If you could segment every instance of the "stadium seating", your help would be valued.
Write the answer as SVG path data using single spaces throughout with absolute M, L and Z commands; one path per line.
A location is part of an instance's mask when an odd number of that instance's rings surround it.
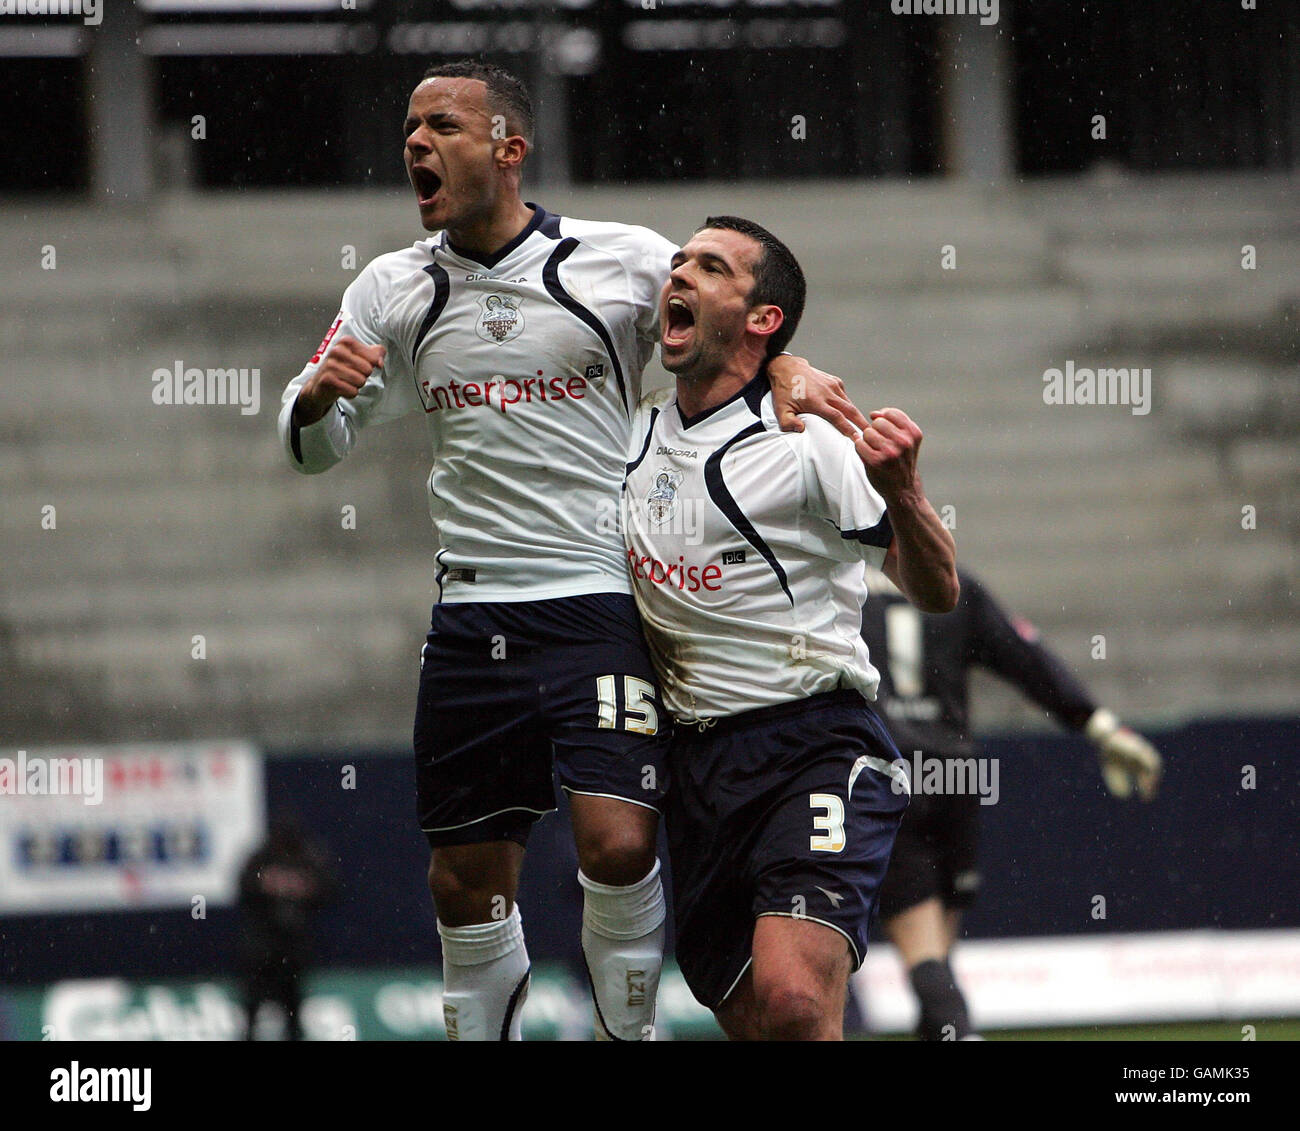
M 1034 621 L 1107 705 L 1135 720 L 1294 710 L 1300 651 L 1296 602 L 1300 423 L 1295 318 L 1300 302 L 1300 229 L 1292 182 L 1275 178 L 1188 176 L 1127 180 L 1113 173 L 998 188 L 939 182 L 782 183 L 537 192 L 552 211 L 646 223 L 679 240 L 709 212 L 737 212 L 769 225 L 798 253 L 810 280 L 809 310 L 793 347 L 844 378 L 861 407 L 902 406 L 923 425 L 925 486 L 937 507 L 952 506 L 960 555 L 1018 611 Z M 273 435 L 280 392 L 328 328 L 344 286 L 367 258 L 421 237 L 410 201 L 400 193 L 173 194 L 144 209 L 11 201 L 0 208 L 0 333 L 8 375 L 0 412 L 4 568 L 0 573 L 0 717 L 6 745 L 240 734 L 278 745 L 408 740 L 420 644 L 433 594 L 433 540 L 422 491 L 428 460 L 422 424 L 413 418 L 364 435 L 358 456 L 321 478 L 300 478 L 286 467 Z M 1044 405 L 1042 372 L 1069 360 L 1081 365 L 1151 367 L 1154 407 Z M 238 407 L 154 405 L 153 370 L 184 365 L 259 369 L 260 413 L 243 416 Z M 984 726 L 1034 719 L 1035 711 L 995 692 L 977 717 Z M 1257 248 L 1258 268 L 1242 270 L 1244 244 Z M 956 269 L 941 267 L 943 245 L 955 249 Z M 55 530 L 41 526 L 45 506 L 55 507 Z M 42 269 L 44 247 L 55 248 L 55 269 Z M 1105 636 L 1105 660 L 1093 658 L 1095 636 Z M 355 529 L 345 529 L 343 507 L 356 507 Z M 1254 507 L 1254 529 L 1243 529 L 1243 507 Z

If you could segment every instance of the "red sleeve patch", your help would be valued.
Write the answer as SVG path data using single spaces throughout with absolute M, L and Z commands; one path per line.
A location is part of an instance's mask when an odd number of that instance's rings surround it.
M 1035 644 L 1039 641 L 1040 635 L 1039 631 L 1030 621 L 1018 616 L 1011 616 L 1011 623 L 1018 635 L 1028 644 Z
M 331 326 L 312 357 L 309 363 L 314 365 L 320 362 L 332 339 L 342 322 L 344 317 L 341 311 L 338 317 Z

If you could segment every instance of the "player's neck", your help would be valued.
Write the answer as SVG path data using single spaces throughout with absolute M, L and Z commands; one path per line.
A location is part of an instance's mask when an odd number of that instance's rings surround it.
M 455 248 L 472 254 L 476 257 L 489 258 L 517 237 L 533 219 L 534 211 L 516 195 L 506 202 L 502 208 L 462 226 L 446 228 L 448 239 Z
M 681 412 L 687 419 L 695 417 L 725 402 L 735 396 L 758 375 L 763 366 L 763 360 L 733 355 L 715 375 L 704 377 L 696 377 L 686 374 L 678 374 L 676 382 L 676 397 Z

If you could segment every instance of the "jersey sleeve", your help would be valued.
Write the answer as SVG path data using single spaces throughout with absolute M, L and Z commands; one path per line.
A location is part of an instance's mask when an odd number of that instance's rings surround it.
M 670 272 L 670 260 L 678 249 L 675 244 L 649 229 L 637 227 L 634 231 L 637 237 L 631 244 L 625 260 L 637 309 L 636 325 L 638 337 L 645 341 L 657 344 L 660 335 L 659 312 L 659 298 Z
M 833 523 L 847 550 L 855 552 L 872 568 L 880 569 L 894 537 L 885 502 L 867 479 L 866 470 L 851 441 L 819 418 L 803 415 L 805 432 L 797 434 L 804 473 L 806 508 L 811 517 Z
M 355 445 L 360 429 L 371 423 L 381 423 L 398 418 L 415 408 L 416 400 L 405 357 L 386 330 L 382 306 L 386 295 L 385 274 L 378 260 L 370 263 L 345 291 L 339 313 L 320 345 L 303 370 L 289 382 L 284 392 L 278 422 L 280 440 L 294 469 L 307 475 L 324 471 L 344 458 Z M 293 406 L 303 386 L 319 370 L 334 341 L 347 335 L 366 345 L 382 345 L 386 350 L 384 363 L 374 371 L 354 399 L 340 398 L 320 420 L 301 428 L 293 423 Z
M 1081 731 L 1096 706 L 1089 694 L 1058 657 L 1043 645 L 1036 630 L 1029 622 L 1008 616 L 978 579 L 962 572 L 960 576 L 962 600 L 970 610 L 970 645 L 972 661 L 986 667 L 1017 688 L 1069 729 Z

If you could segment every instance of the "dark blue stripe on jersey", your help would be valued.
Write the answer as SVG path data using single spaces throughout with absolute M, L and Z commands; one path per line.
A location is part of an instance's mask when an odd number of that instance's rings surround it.
M 435 262 L 422 269 L 433 278 L 435 286 L 435 295 L 430 307 L 417 333 L 411 352 L 413 366 L 421 343 L 442 313 L 448 301 L 450 289 L 450 281 L 446 270 Z
M 656 407 L 652 410 L 644 446 L 636 459 L 626 465 L 625 476 L 631 474 L 640 464 L 647 454 L 653 435 L 655 424 L 661 409 Z
M 770 381 L 767 370 L 767 364 L 765 361 L 757 376 L 746 385 L 742 392 L 743 397 L 753 413 L 761 418 L 761 411 L 762 401 L 771 389 Z
M 562 306 L 572 313 L 597 333 L 605 348 L 613 366 L 625 410 L 629 407 L 624 377 L 617 353 L 607 331 L 595 314 L 567 293 L 559 279 L 559 267 L 581 244 L 576 238 L 570 237 L 561 240 L 543 268 L 543 282 L 549 294 Z
M 782 588 L 793 607 L 793 597 L 788 585 L 787 575 L 771 549 L 740 508 L 726 486 L 721 472 L 721 460 L 733 445 L 748 437 L 766 431 L 765 426 L 760 419 L 735 435 L 712 454 L 706 462 L 704 472 L 706 487 L 711 498 L 737 531 L 760 553 L 772 568 Z
M 887 549 L 893 539 L 892 527 L 887 511 L 873 527 L 856 530 L 840 531 L 842 539 L 854 539 L 863 544 Z
M 561 216 L 547 212 L 531 202 L 525 202 L 528 206 L 536 208 L 544 216 L 538 227 L 538 231 L 549 238 L 557 240 L 561 239 L 560 226 Z
M 678 412 L 683 428 L 691 428 L 733 404 L 742 398 L 753 413 L 761 418 L 761 402 L 770 389 L 765 367 L 743 387 L 725 400 L 704 410 L 693 416 L 686 416 L 678 402 Z
M 534 231 L 538 230 L 545 221 L 548 214 L 538 205 L 527 205 L 535 210 L 528 224 L 513 238 L 492 254 L 484 256 L 479 253 L 459 248 L 446 237 L 446 246 L 459 257 L 478 263 L 489 269 L 496 266 L 523 243 Z
M 301 444 L 300 427 L 291 415 L 291 426 L 290 439 L 292 452 L 297 462 L 301 465 L 304 461 L 301 449 Z M 342 409 L 336 401 L 335 408 L 342 416 Z

